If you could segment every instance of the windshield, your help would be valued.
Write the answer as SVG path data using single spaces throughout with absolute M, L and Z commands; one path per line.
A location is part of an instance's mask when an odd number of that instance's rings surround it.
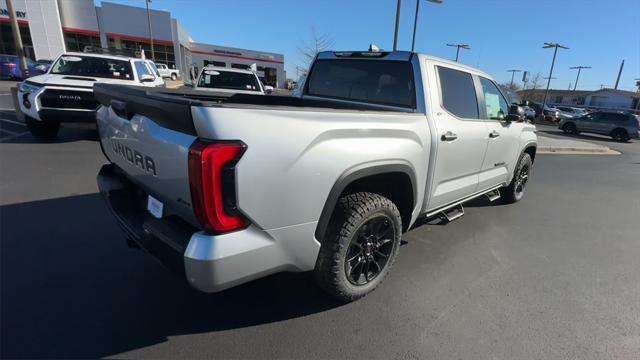
M 157 77 L 160 77 L 160 74 L 158 68 L 155 63 L 151 62 L 148 62 L 149 65 L 153 70 Z
M 123 60 L 95 57 L 71 55 L 62 55 L 52 67 L 50 73 L 64 75 L 88 76 L 102 78 L 106 78 L 126 80 L 133 80 L 131 67 L 129 61 Z
M 204 69 L 201 74 L 197 86 L 201 88 L 212 88 L 227 89 L 259 92 L 261 89 L 256 76 L 250 73 L 243 73 L 215 70 L 210 70 Z

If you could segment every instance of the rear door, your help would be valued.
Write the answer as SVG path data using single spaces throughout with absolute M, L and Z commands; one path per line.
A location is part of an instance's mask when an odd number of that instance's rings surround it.
M 519 139 L 524 123 L 520 122 L 505 122 L 504 118 L 508 114 L 509 106 L 507 101 L 494 82 L 484 77 L 477 77 L 477 88 L 479 89 L 480 111 L 481 116 L 485 121 L 486 128 L 487 148 L 479 177 L 478 192 L 507 182 L 516 165 L 518 155 Z
M 428 209 L 433 210 L 466 197 L 474 193 L 477 189 L 479 174 L 487 146 L 487 135 L 486 126 L 480 115 L 476 90 L 472 75 L 468 72 L 451 68 L 441 65 L 436 65 L 434 69 L 428 67 L 428 71 L 434 71 L 432 78 L 437 79 L 437 87 L 428 86 L 440 96 L 432 96 L 436 103 L 432 105 L 438 140 L 433 179 L 432 194 Z

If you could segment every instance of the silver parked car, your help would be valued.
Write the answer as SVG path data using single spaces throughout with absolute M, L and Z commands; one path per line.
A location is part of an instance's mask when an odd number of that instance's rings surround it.
M 581 132 L 593 133 L 610 136 L 615 140 L 624 142 L 632 138 L 638 139 L 639 135 L 640 123 L 637 117 L 629 113 L 611 112 L 595 112 L 579 117 L 569 118 L 565 118 L 560 121 L 559 126 L 565 133 L 577 134 Z

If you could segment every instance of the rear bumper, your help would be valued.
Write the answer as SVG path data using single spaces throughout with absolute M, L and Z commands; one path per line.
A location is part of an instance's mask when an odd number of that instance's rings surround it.
M 174 216 L 167 216 L 157 220 L 146 211 L 146 193 L 130 181 L 115 164 L 108 164 L 103 166 L 98 175 L 98 184 L 100 191 L 108 206 L 120 226 L 135 243 L 181 277 L 185 278 L 194 288 L 206 292 L 217 292 L 279 271 L 305 271 L 313 268 L 319 247 L 313 236 L 314 223 L 267 232 L 252 225 L 244 230 L 220 235 L 213 235 L 199 230 L 188 223 Z M 297 239 L 298 245 L 294 248 L 282 244 L 290 244 L 290 239 Z M 309 241 L 305 242 L 300 237 L 308 234 Z

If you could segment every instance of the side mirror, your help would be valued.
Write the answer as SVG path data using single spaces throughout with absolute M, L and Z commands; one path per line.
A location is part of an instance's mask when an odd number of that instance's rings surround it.
M 272 86 L 266 85 L 264 87 L 264 92 L 267 94 L 269 94 L 273 93 L 274 89 Z
M 35 68 L 40 71 L 45 72 L 46 70 L 46 66 L 42 64 L 40 64 L 35 67 Z
M 511 105 L 509 108 L 509 114 L 503 119 L 507 122 L 518 121 L 522 121 L 523 117 L 524 119 L 525 112 L 523 107 L 516 105 Z
M 156 79 L 155 78 L 153 75 L 145 74 L 140 76 L 140 82 L 144 83 L 145 82 L 152 82 Z

